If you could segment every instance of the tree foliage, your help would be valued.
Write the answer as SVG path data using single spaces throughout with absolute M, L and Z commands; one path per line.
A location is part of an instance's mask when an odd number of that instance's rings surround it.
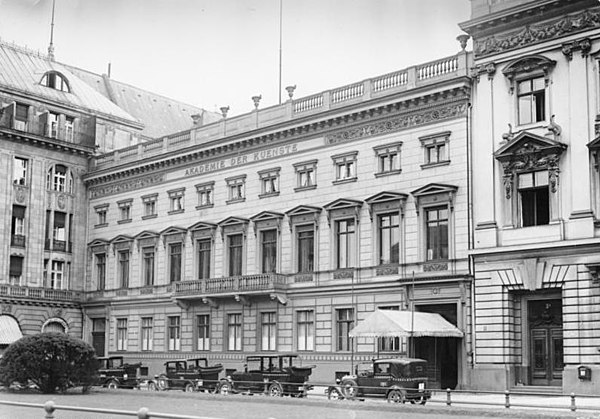
M 98 362 L 93 347 L 81 340 L 74 338 L 62 333 L 49 332 L 36 335 L 23 337 L 9 346 L 4 353 L 0 362 L 0 382 L 8 386 L 16 382 L 23 384 L 30 382 L 34 383 L 43 393 L 54 393 L 58 391 L 63 391 L 72 386 L 83 386 L 84 392 L 94 383 L 98 369 Z

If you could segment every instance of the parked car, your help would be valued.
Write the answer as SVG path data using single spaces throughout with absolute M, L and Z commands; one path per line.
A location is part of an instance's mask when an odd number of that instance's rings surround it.
M 201 390 L 211 392 L 215 392 L 219 384 L 219 375 L 223 368 L 222 364 L 216 364 L 209 367 L 207 358 L 192 358 L 188 359 L 181 359 L 168 361 L 164 363 L 165 367 L 165 372 L 159 375 L 156 379 L 156 384 L 160 390 L 179 389 L 189 392 Z
M 110 389 L 125 388 L 136 388 L 143 379 L 147 378 L 148 372 L 148 367 L 144 367 L 141 362 L 137 363 L 123 363 L 123 356 L 110 356 L 108 357 L 99 357 L 100 367 L 98 373 L 98 384 Z
M 293 354 L 285 355 L 268 355 L 246 356 L 244 371 L 227 371 L 227 376 L 221 380 L 219 387 L 219 393 L 224 394 L 245 392 L 250 393 L 263 393 L 273 396 L 279 396 L 288 395 L 296 397 L 305 397 L 308 390 L 312 389 L 312 385 L 307 382 L 314 366 L 305 366 L 293 365 L 298 356 Z
M 427 388 L 427 360 L 412 358 L 384 358 L 375 359 L 370 362 L 358 364 L 355 369 L 355 373 L 338 378 L 339 383 L 335 386 L 330 386 L 325 390 L 329 399 L 337 399 L 341 398 L 350 399 L 365 397 L 386 397 L 388 402 L 401 403 L 407 402 L 424 404 L 431 396 L 431 392 Z

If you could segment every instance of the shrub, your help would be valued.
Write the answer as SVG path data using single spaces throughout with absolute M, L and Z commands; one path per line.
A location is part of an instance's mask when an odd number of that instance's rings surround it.
M 13 343 L 7 348 L 0 361 L 0 382 L 7 386 L 16 382 L 22 384 L 33 383 L 44 393 L 54 393 L 58 391 L 64 391 L 69 387 L 77 385 L 83 386 L 84 393 L 93 384 L 98 370 L 98 362 L 93 347 L 83 341 L 61 333 L 42 333 L 37 335 L 24 337 Z

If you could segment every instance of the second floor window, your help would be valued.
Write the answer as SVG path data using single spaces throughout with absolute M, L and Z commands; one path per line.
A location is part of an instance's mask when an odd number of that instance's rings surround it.
M 26 159 L 18 157 L 14 157 L 13 176 L 13 184 L 17 185 L 21 185 L 23 186 L 27 185 L 27 179 L 28 167 L 29 161 Z
M 550 218 L 550 204 L 549 200 L 550 196 L 548 177 L 548 171 L 538 171 L 518 174 L 518 188 L 521 210 L 521 223 L 523 227 L 549 224 Z
M 95 255 L 96 261 L 96 278 L 97 290 L 105 290 L 106 274 L 106 253 L 100 253 Z
M 243 234 L 235 234 L 227 236 L 228 248 L 229 274 L 229 276 L 236 276 L 242 274 L 243 256 Z
M 143 286 L 150 286 L 154 285 L 154 273 L 155 253 L 153 247 L 147 247 L 142 249 L 143 259 Z
M 379 264 L 394 264 L 399 263 L 399 246 L 400 242 L 399 221 L 399 214 L 386 214 L 378 216 L 378 229 L 379 241 L 378 246 L 379 260 Z
M 170 282 L 177 282 L 181 280 L 182 251 L 182 243 L 170 243 L 169 246 L 169 256 Z
M 517 82 L 518 117 L 519 123 L 521 125 L 544 121 L 546 118 L 545 114 L 546 110 L 545 83 L 544 77 L 537 77 Z
M 261 236 L 262 270 L 263 273 L 275 273 L 277 268 L 277 232 L 276 228 L 271 230 L 266 230 L 261 232 Z
M 141 351 L 153 351 L 153 317 L 142 317 L 141 322 Z
M 198 257 L 198 279 L 206 279 L 210 278 L 211 243 L 211 239 L 203 239 L 197 241 Z
M 449 252 L 448 251 L 448 206 L 439 206 L 441 207 L 428 208 L 425 210 L 426 224 L 426 260 L 433 260 L 448 259 Z
M 180 334 L 180 316 L 168 316 L 168 350 L 172 351 L 176 351 L 180 350 L 181 337 Z
M 336 268 L 346 268 L 355 266 L 356 254 L 355 219 L 347 219 L 345 220 L 339 220 L 335 222 L 335 231 L 336 239 L 335 243 L 336 259 Z
M 118 260 L 119 266 L 118 264 L 119 272 L 120 288 L 129 288 L 129 250 L 118 251 Z
M 116 336 L 117 346 L 117 351 L 127 351 L 127 318 L 117 318 Z

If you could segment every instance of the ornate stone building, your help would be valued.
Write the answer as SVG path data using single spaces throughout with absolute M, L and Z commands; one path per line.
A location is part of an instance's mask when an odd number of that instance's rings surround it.
M 220 121 L 96 156 L 84 180 L 89 197 L 84 312 L 84 334 L 102 354 L 120 354 L 146 363 L 157 372 L 165 359 L 202 355 L 231 367 L 240 367 L 245 355 L 261 352 L 300 352 L 304 363 L 315 364 L 314 380 L 331 381 L 334 371 L 350 370 L 352 363 L 379 354 L 412 354 L 430 359 L 433 384 L 448 387 L 467 384 L 468 375 L 471 281 L 468 262 L 469 234 L 467 170 L 471 55 L 464 53 L 302 98 L 293 98 L 293 88 L 288 88 L 289 100 L 281 105 L 260 109 L 260 97 L 255 97 L 255 111 L 229 118 L 225 107 Z M 408 311 L 414 306 L 416 310 L 439 312 L 466 334 L 464 338 L 416 338 L 412 352 L 404 339 L 350 339 L 348 331 L 376 308 Z
M 600 9 L 597 1 L 500 1 L 472 0 L 472 19 L 460 25 L 474 40 L 473 96 L 473 131 L 472 154 L 473 169 L 474 267 L 473 388 L 503 389 L 521 385 L 541 386 L 558 391 L 595 394 L 600 390 L 597 377 L 600 372 L 600 328 L 598 270 L 600 264 L 598 154 L 599 89 Z M 581 367 L 591 369 L 591 380 L 579 375 Z

